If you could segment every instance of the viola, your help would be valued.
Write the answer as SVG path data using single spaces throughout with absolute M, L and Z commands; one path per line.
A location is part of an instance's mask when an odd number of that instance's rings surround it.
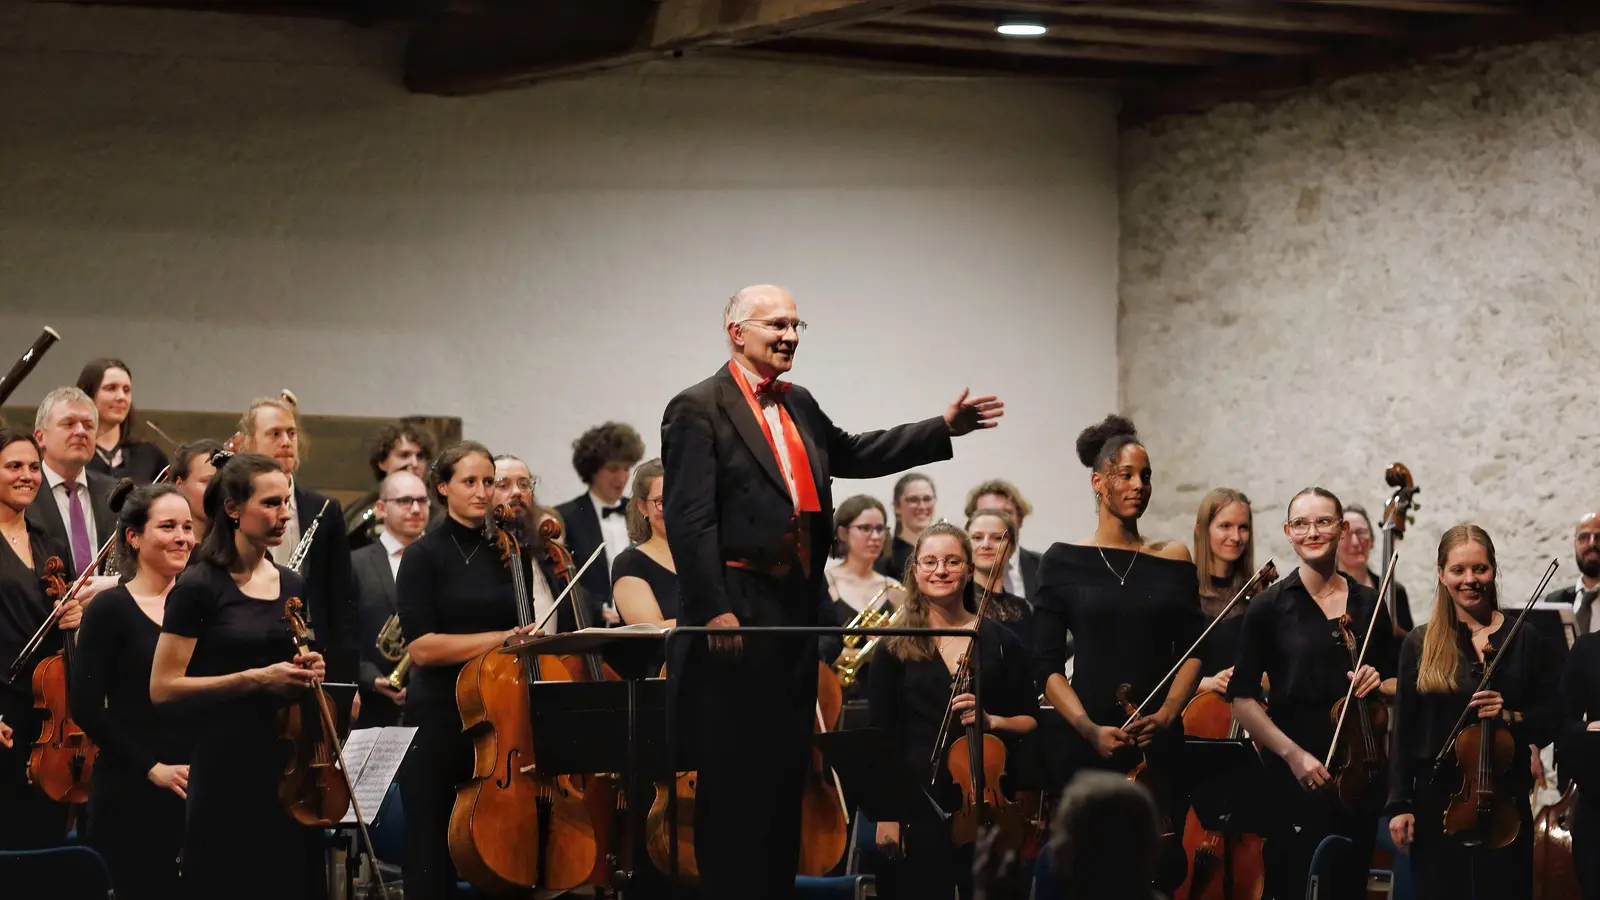
M 1388 706 L 1379 699 L 1355 696 L 1353 690 L 1334 704 L 1329 718 L 1336 730 L 1327 770 L 1331 776 L 1330 786 L 1341 805 L 1354 812 L 1371 813 L 1381 809 L 1387 797 L 1387 768 L 1385 735 L 1388 727 Z M 1347 612 L 1339 619 L 1339 639 L 1349 652 L 1354 672 L 1361 667 L 1363 654 L 1358 653 L 1356 639 L 1351 629 L 1352 619 Z M 1341 727 L 1352 718 L 1355 722 L 1347 728 Z
M 27 765 L 27 778 L 52 800 L 67 803 L 87 802 L 89 785 L 98 750 L 80 726 L 72 719 L 68 698 L 68 676 L 75 644 L 73 635 L 64 633 L 62 650 L 40 661 L 33 671 L 31 682 L 35 709 L 43 712 L 40 733 L 32 747 Z M 44 579 L 46 594 L 59 604 L 71 594 L 65 578 L 65 565 L 61 558 L 52 556 L 46 559 Z
M 283 707 L 278 716 L 280 738 L 288 748 L 287 757 L 279 783 L 278 796 L 286 811 L 300 824 L 311 827 L 335 827 L 350 807 L 352 796 L 350 785 L 340 764 L 338 745 L 347 735 L 347 730 L 335 733 L 339 719 L 325 691 L 317 689 Z M 303 617 L 304 606 L 299 597 L 290 597 L 285 602 L 285 619 L 289 624 L 297 650 L 301 653 L 310 653 L 309 631 Z
M 843 856 L 849 841 L 848 813 L 844 803 L 842 790 L 831 770 L 824 764 L 820 750 L 813 747 L 801 808 L 801 839 L 798 875 L 821 876 L 833 871 Z M 826 733 L 836 726 L 842 709 L 842 685 L 831 667 L 818 661 L 818 698 L 815 706 L 814 733 Z
M 449 852 L 457 870 L 475 887 L 500 894 L 537 889 L 569 890 L 587 882 L 596 867 L 597 842 L 582 792 L 569 776 L 547 777 L 536 772 L 527 686 L 538 681 L 571 679 L 560 658 L 527 654 L 505 654 L 492 650 L 466 662 L 458 677 L 455 691 L 464 731 L 472 736 L 475 752 L 473 777 L 458 787 L 448 829 Z M 519 624 L 533 624 L 533 612 L 525 575 L 518 515 L 502 505 L 486 518 L 486 531 L 511 572 Z
M 1444 832 L 1466 846 L 1496 849 L 1508 846 L 1520 831 L 1518 804 L 1511 799 L 1519 793 L 1509 777 L 1516 753 L 1515 741 L 1509 729 L 1499 725 L 1492 719 L 1479 719 L 1461 731 L 1454 744 L 1454 755 L 1461 778 L 1459 786 L 1448 801 L 1444 813 Z M 1483 662 L 1474 666 L 1474 675 L 1481 678 L 1484 668 Z

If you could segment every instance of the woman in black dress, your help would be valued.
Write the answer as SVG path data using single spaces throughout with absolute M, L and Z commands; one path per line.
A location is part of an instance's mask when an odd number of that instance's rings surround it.
M 26 769 L 32 743 L 40 733 L 41 719 L 33 708 L 32 674 L 39 661 L 62 649 L 62 635 L 75 632 L 83 610 L 75 599 L 68 604 L 58 624 L 14 680 L 5 680 L 13 660 L 48 616 L 54 603 L 44 593 L 43 577 L 49 557 L 70 558 L 45 533 L 27 521 L 24 514 L 43 484 L 40 452 L 29 431 L 15 427 L 0 428 L 0 724 L 5 728 L 0 734 L 0 849 L 39 849 L 63 844 L 68 830 L 69 805 L 54 802 L 27 781 Z
M 973 639 L 960 637 L 896 637 L 887 639 L 870 670 L 868 696 L 872 726 L 888 730 L 908 769 L 920 778 L 927 778 L 929 761 L 943 736 L 944 714 L 948 703 L 963 727 L 982 714 L 986 731 L 999 735 L 1014 753 L 1014 739 L 1035 729 L 1037 705 L 1026 650 L 1011 631 L 989 619 L 978 620 L 971 573 L 972 547 L 964 531 L 942 521 L 923 531 L 911 555 L 914 580 L 908 589 L 903 623 L 906 627 L 975 628 L 980 652 L 982 702 L 970 693 L 959 694 L 950 705 L 954 673 Z M 972 846 L 952 847 L 947 825 L 930 830 L 888 821 L 877 824 L 876 843 L 893 862 L 880 877 L 879 895 L 909 900 L 949 896 L 956 887 L 964 898 L 971 895 Z M 961 791 L 941 764 L 930 792 L 946 811 L 954 812 L 961 804 Z M 946 749 L 960 734 L 959 728 L 944 743 Z M 1015 785 L 1001 784 L 1009 794 Z
M 1034 673 L 1041 690 L 1069 728 L 1065 747 L 1047 748 L 1066 768 L 1053 774 L 1063 785 L 1075 770 L 1086 767 L 1128 772 L 1143 759 L 1167 787 L 1156 799 L 1166 819 L 1168 835 L 1180 831 L 1189 802 L 1177 785 L 1183 737 L 1181 713 L 1199 678 L 1200 660 L 1187 659 L 1175 676 L 1127 728 L 1120 727 L 1129 717 L 1118 692 L 1136 706 L 1154 691 L 1200 633 L 1196 572 L 1187 548 L 1180 541 L 1147 541 L 1139 532 L 1138 521 L 1151 502 L 1152 468 L 1132 421 L 1111 415 L 1102 422 L 1083 431 L 1076 441 L 1080 461 L 1091 470 L 1090 485 L 1096 497 L 1097 528 L 1082 544 L 1055 543 L 1041 558 L 1038 596 L 1034 599 Z M 1074 674 L 1070 682 L 1064 673 L 1068 630 L 1075 638 Z M 1174 862 L 1164 866 L 1162 884 L 1173 888 L 1183 879 Z M 1175 860 L 1182 852 L 1175 836 L 1169 839 L 1168 855 Z
M 193 739 L 191 724 L 171 708 L 155 709 L 150 698 L 151 669 L 169 591 L 188 562 L 194 543 L 191 512 L 184 494 L 171 484 L 134 488 L 125 480 L 111 496 L 111 507 L 119 512 L 115 557 L 125 582 L 96 596 L 83 621 L 74 658 L 70 702 L 76 720 L 100 750 L 92 776 L 89 799 L 87 843 L 107 859 L 119 897 L 137 900 L 166 900 L 178 893 L 178 857 L 183 845 L 185 804 Z
M 1329 867 L 1330 882 L 1323 884 L 1323 897 L 1352 900 L 1363 896 L 1380 809 L 1346 809 L 1328 788 L 1330 774 L 1321 762 L 1329 752 L 1334 730 L 1330 715 L 1335 703 L 1344 699 L 1353 680 L 1357 696 L 1393 693 L 1393 631 L 1386 611 L 1379 606 L 1376 591 L 1349 581 L 1336 568 L 1337 547 L 1345 522 L 1338 498 L 1321 488 L 1305 488 L 1290 501 L 1284 531 L 1300 560 L 1297 568 L 1253 599 L 1245 615 L 1229 693 L 1235 717 L 1262 748 L 1276 816 L 1263 847 L 1266 898 L 1297 900 L 1304 895 L 1314 852 L 1324 838 L 1335 833 L 1349 839 L 1352 845 Z M 1373 616 L 1377 616 L 1365 664 L 1356 672 L 1340 626 L 1346 615 L 1358 649 Z M 1262 675 L 1270 678 L 1270 706 L 1263 706 Z
M 132 374 L 125 362 L 111 358 L 90 360 L 80 373 L 76 386 L 94 401 L 98 414 L 98 430 L 94 457 L 89 460 L 87 468 L 118 478 L 128 478 L 138 485 L 151 483 L 169 465 L 165 453 L 154 443 L 138 440 L 137 414 L 133 405 Z
M 997 621 L 1013 632 L 1024 648 L 1032 649 L 1033 608 L 1026 600 L 1004 590 L 1004 582 L 1010 559 L 1017 551 L 1017 529 L 1011 515 L 999 509 L 983 508 L 974 511 L 965 524 L 973 550 L 973 579 L 978 588 L 992 592 L 984 617 Z
M 664 469 L 659 458 L 641 463 L 634 475 L 627 518 L 630 538 L 636 543 L 618 555 L 611 568 L 613 601 L 624 625 L 647 623 L 664 628 L 674 628 L 678 614 L 679 584 L 666 533 L 663 511 Z M 643 665 L 650 675 L 658 673 L 664 659 L 659 648 Z M 610 660 L 614 667 L 621 663 L 627 669 L 627 661 L 619 657 Z
M 150 691 L 159 712 L 169 704 L 195 715 L 197 734 L 191 762 L 181 872 L 181 893 L 191 898 L 277 898 L 321 896 L 325 880 L 320 830 L 299 825 L 280 802 L 277 792 L 286 760 L 277 720 L 285 705 L 307 698 L 309 687 L 324 676 L 325 666 L 319 653 L 298 654 L 286 618 L 286 600 L 303 596 L 304 582 L 292 570 L 273 564 L 268 551 L 282 540 L 290 514 L 288 477 L 272 458 L 242 453 L 225 462 L 206 491 L 205 506 L 212 524 L 198 552 L 199 561 L 183 573 L 169 594 L 153 662 Z
M 495 488 L 496 472 L 492 454 L 477 442 L 461 442 L 446 450 L 434 463 L 429 481 L 446 505 L 447 517 L 405 550 L 396 579 L 397 609 L 415 668 L 408 685 L 407 716 L 419 728 L 400 775 L 402 796 L 406 811 L 406 852 L 403 869 L 407 900 L 440 900 L 449 896 L 457 879 L 448 848 L 448 828 L 457 785 L 471 778 L 474 754 L 472 740 L 464 734 L 455 696 L 456 677 L 466 662 L 501 646 L 512 635 L 534 631 L 533 626 L 519 627 L 511 573 L 483 532 Z
M 1201 612 L 1208 624 L 1215 619 L 1244 586 L 1255 570 L 1253 547 L 1253 521 L 1249 498 L 1240 491 L 1220 486 L 1208 492 L 1199 504 L 1196 515 L 1194 556 L 1199 577 L 1199 599 Z M 1198 650 L 1202 674 L 1196 692 L 1227 693 L 1247 601 L 1241 601 L 1228 613 L 1228 618 L 1216 626 Z
M 1524 627 L 1508 642 L 1512 620 L 1499 610 L 1495 549 L 1489 535 L 1476 525 L 1462 524 L 1445 531 L 1438 550 L 1438 585 L 1432 618 L 1408 634 L 1400 652 L 1397 701 L 1393 713 L 1390 760 L 1389 831 L 1397 846 L 1411 854 L 1418 897 L 1424 900 L 1476 897 L 1514 900 L 1531 897 L 1533 890 L 1533 826 L 1529 795 L 1532 788 L 1529 746 L 1553 742 L 1560 723 L 1560 656 L 1538 630 Z M 1465 707 L 1475 708 L 1477 720 L 1490 720 L 1513 735 L 1512 796 L 1521 824 L 1514 842 L 1501 849 L 1469 848 L 1443 832 L 1443 811 L 1462 774 L 1452 762 L 1433 780 L 1434 760 Z M 1491 657 L 1498 660 L 1490 689 L 1473 694 L 1482 674 L 1475 670 Z

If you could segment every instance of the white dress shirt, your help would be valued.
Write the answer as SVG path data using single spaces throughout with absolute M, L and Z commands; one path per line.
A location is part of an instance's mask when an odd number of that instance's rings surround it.
M 55 501 L 70 544 L 71 536 L 71 526 L 69 493 L 66 486 L 67 478 L 54 470 L 47 462 L 42 467 L 45 477 Z M 89 496 L 87 470 L 79 473 L 76 481 L 79 486 L 77 500 L 85 520 L 89 542 L 88 552 L 91 557 L 97 552 L 100 546 L 92 504 Z M 66 549 L 71 553 L 72 549 L 69 545 Z
M 1006 592 L 1020 598 L 1026 599 L 1026 588 L 1021 567 L 1021 558 L 1020 547 L 1011 554 L 1004 577 L 1002 589 Z
M 624 550 L 628 549 L 631 544 L 627 529 L 626 512 L 606 516 L 603 511 L 607 504 L 591 491 L 589 495 L 595 511 L 606 550 L 608 568 Z M 582 566 L 585 560 L 576 560 L 577 565 Z
M 290 513 L 282 541 L 276 546 L 271 548 L 271 558 L 279 565 L 288 566 L 289 561 L 299 543 L 301 535 L 294 484 L 291 479 L 288 508 Z
M 532 582 L 529 587 L 533 601 L 534 623 L 544 622 L 548 615 L 549 620 L 543 627 L 545 634 L 554 634 L 559 632 L 559 616 L 549 616 L 550 612 L 555 606 L 555 596 L 550 585 L 545 578 L 541 566 L 535 561 L 532 565 Z
M 785 437 L 779 404 L 771 394 L 758 395 L 756 399 L 762 410 L 763 416 L 771 432 L 776 449 L 780 466 L 798 511 L 799 505 L 798 491 Z M 764 379 L 751 372 L 739 363 L 752 389 Z
M 392 576 L 397 576 L 402 554 L 405 548 L 394 536 L 386 531 L 379 536 L 379 542 L 385 549 Z

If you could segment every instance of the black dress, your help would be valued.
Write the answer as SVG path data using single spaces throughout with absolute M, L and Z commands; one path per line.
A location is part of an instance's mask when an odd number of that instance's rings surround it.
M 1557 742 L 1558 764 L 1563 775 L 1571 777 L 1579 793 L 1572 828 L 1572 856 L 1585 900 L 1600 900 L 1600 732 L 1587 730 L 1587 723 L 1600 721 L 1600 633 L 1592 633 L 1578 638 L 1572 647 L 1565 663 L 1560 684 L 1562 715 Z
M 76 720 L 99 748 L 90 788 L 87 842 L 107 860 L 120 898 L 168 900 L 178 891 L 178 859 L 184 840 L 185 802 L 175 792 L 152 783 L 146 776 L 156 764 L 189 765 L 194 739 L 189 719 L 168 707 L 158 710 L 151 703 L 149 687 L 153 656 L 161 628 L 145 614 L 124 585 L 97 594 L 84 615 L 74 656 L 70 702 Z
M 663 619 L 676 619 L 679 611 L 679 582 L 676 574 L 635 547 L 630 547 L 618 555 L 611 567 L 612 596 L 615 597 L 615 584 L 621 577 L 634 577 L 643 580 L 649 587 L 660 609 Z M 607 655 L 607 661 L 624 677 L 653 676 L 659 673 L 664 660 L 664 648 L 656 648 L 648 658 L 637 660 L 628 658 L 619 646 L 618 651 Z
M 875 654 L 869 677 L 869 704 L 871 725 L 888 731 L 895 745 L 903 749 L 903 761 L 916 778 L 927 783 L 930 762 L 951 693 L 953 676 L 942 658 L 903 660 L 884 648 Z M 965 898 L 971 894 L 971 847 L 952 848 L 947 828 L 919 829 L 902 825 L 906 856 L 886 869 L 879 878 L 879 896 L 909 900 L 949 896 L 955 886 Z M 981 709 L 997 716 L 1035 716 L 1039 713 L 1026 650 L 1010 630 L 987 618 L 978 624 Z M 960 808 L 961 792 L 941 765 L 932 794 L 948 813 Z M 1008 774 L 1013 770 L 1010 761 L 1019 757 L 1020 740 L 1013 734 L 998 734 L 1008 744 Z M 1007 782 L 1000 786 L 1010 796 L 1019 785 Z
M 251 692 L 219 701 L 195 703 L 196 741 L 192 757 L 181 873 L 182 895 L 200 900 L 217 897 L 275 899 L 289 897 L 314 897 L 322 895 L 324 880 L 320 830 L 301 826 L 291 818 L 276 796 L 286 756 L 278 735 L 278 715 L 287 700 L 264 692 Z M 225 675 L 292 660 L 296 651 L 285 615 L 284 600 L 303 595 L 304 583 L 292 570 L 279 566 L 280 592 L 274 601 L 247 597 L 224 568 L 202 561 L 183 572 L 168 596 L 162 632 L 196 640 L 186 675 L 197 677 Z
M 1121 725 L 1128 717 L 1117 696 L 1120 685 L 1128 685 L 1130 703 L 1142 702 L 1179 660 L 1200 632 L 1197 573 L 1194 564 L 1130 550 L 1058 543 L 1045 552 L 1040 565 L 1038 596 L 1034 598 L 1033 672 L 1041 693 L 1051 675 L 1062 673 L 1067 657 L 1067 633 L 1072 633 L 1076 650 L 1072 686 L 1090 720 L 1099 725 Z M 1041 743 L 1047 759 L 1059 760 L 1052 775 L 1062 785 L 1081 767 L 1128 771 L 1141 760 L 1138 753 L 1117 754 L 1107 761 L 1058 715 Z M 1180 772 L 1183 729 L 1179 718 L 1144 752 L 1152 769 Z M 1159 801 L 1179 832 L 1188 806 L 1185 792 L 1175 789 Z M 1144 711 L 1155 712 L 1156 702 Z
M 414 667 L 408 684 L 407 717 L 418 729 L 400 775 L 407 825 L 404 876 L 408 900 L 440 900 L 449 896 L 457 877 L 448 852 L 448 826 L 457 785 L 471 777 L 474 756 L 472 740 L 463 734 L 455 697 L 455 682 L 463 664 Z M 471 634 L 509 630 L 519 625 L 511 573 L 481 533 L 449 517 L 406 549 L 396 577 L 397 608 L 403 633 L 413 640 L 425 634 Z
M 130 442 L 122 444 L 109 455 L 101 448 L 96 446 L 94 455 L 87 464 L 88 469 L 119 479 L 128 478 L 138 485 L 151 484 L 169 464 L 167 456 L 156 444 L 148 442 Z M 119 464 L 114 467 L 110 462 L 115 458 L 120 454 Z
M 1332 741 L 1331 709 L 1346 696 L 1352 664 L 1337 622 L 1327 618 L 1306 590 L 1297 568 L 1253 599 L 1245 615 L 1228 697 L 1267 700 L 1269 717 L 1297 746 L 1322 759 Z M 1264 762 L 1279 818 L 1267 836 L 1263 851 L 1267 898 L 1298 900 L 1304 895 L 1313 852 L 1324 837 L 1338 833 L 1353 842 L 1342 863 L 1331 868 L 1333 884 L 1326 887 L 1323 895 L 1338 900 L 1363 897 L 1379 811 L 1353 813 L 1343 808 L 1328 790 L 1309 793 L 1299 785 L 1287 763 L 1275 753 L 1265 753 Z M 1397 654 L 1388 613 L 1378 606 L 1376 591 L 1349 580 L 1347 608 L 1358 643 L 1372 615 L 1378 615 L 1366 660 L 1385 680 L 1393 675 Z M 1265 699 L 1260 677 L 1269 676 L 1272 695 Z
M 897 580 L 902 580 L 906 578 L 906 567 L 915 546 L 896 535 L 893 540 L 888 555 L 879 559 L 875 565 L 875 569 L 881 573 Z
M 1476 660 L 1469 630 L 1459 622 L 1453 623 L 1460 660 L 1454 691 L 1446 694 L 1420 692 L 1416 686 L 1425 633 L 1438 623 L 1426 623 L 1409 633 L 1400 651 L 1396 698 L 1391 725 L 1389 800 L 1385 815 L 1415 814 L 1414 841 L 1411 851 L 1418 897 L 1422 900 L 1447 900 L 1474 896 L 1510 900 L 1531 897 L 1533 886 L 1533 826 L 1529 796 L 1532 786 L 1529 744 L 1542 746 L 1553 741 L 1559 722 L 1559 659 L 1542 635 L 1524 627 L 1509 645 L 1505 643 L 1513 622 L 1508 618 L 1489 638 L 1489 650 L 1499 659 L 1491 687 L 1504 697 L 1504 708 L 1522 714 L 1522 721 L 1510 726 L 1515 748 L 1510 773 L 1521 825 L 1514 843 L 1497 850 L 1466 849 L 1442 832 L 1443 810 L 1461 775 L 1451 759 L 1436 782 L 1432 778 L 1434 761 L 1481 678 L 1467 662 Z
M 1034 614 L 1033 607 L 1024 599 L 1008 592 L 1001 590 L 992 594 L 989 605 L 985 612 L 985 618 L 996 622 L 1011 631 L 1025 650 L 1030 653 L 1033 646 L 1033 626 Z M 1031 678 L 1031 663 L 1029 667 Z
M 68 828 L 69 805 L 52 801 L 27 781 L 26 769 L 32 743 L 39 736 L 42 717 L 33 710 L 32 676 L 38 662 L 62 650 L 61 632 L 54 628 L 14 681 L 6 681 L 12 661 L 48 615 L 54 602 L 44 594 L 42 579 L 48 557 L 71 558 L 30 521 L 26 527 L 35 566 L 30 570 L 4 540 L 0 538 L 0 714 L 13 730 L 13 747 L 0 749 L 0 849 L 40 849 L 64 844 Z
M 1216 625 L 1210 632 L 1195 654 L 1201 661 L 1201 677 L 1213 676 L 1234 665 L 1243 622 L 1243 615 L 1248 606 L 1248 601 L 1242 601 L 1235 606 L 1226 619 Z M 1222 579 L 1211 576 L 1212 585 L 1225 593 L 1225 602 L 1232 599 L 1232 578 Z M 1208 626 L 1212 617 L 1207 615 L 1202 607 L 1201 614 Z

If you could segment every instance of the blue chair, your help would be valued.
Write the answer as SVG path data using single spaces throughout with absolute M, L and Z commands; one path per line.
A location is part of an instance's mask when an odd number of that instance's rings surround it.
M 47 890 L 57 900 L 110 900 L 115 894 L 109 867 L 98 853 L 85 846 L 64 846 L 39 850 L 0 851 L 0 884 L 18 888 L 21 896 L 35 896 Z
M 1320 900 L 1322 893 L 1322 885 L 1328 881 L 1329 874 L 1337 864 L 1341 856 L 1348 856 L 1354 843 L 1349 838 L 1335 834 L 1331 834 L 1322 839 L 1313 853 L 1305 895 L 1306 900 Z
M 798 900 L 861 900 L 865 895 L 865 886 L 873 881 L 872 877 L 859 875 L 825 876 L 818 877 L 801 875 L 796 877 L 794 897 Z

